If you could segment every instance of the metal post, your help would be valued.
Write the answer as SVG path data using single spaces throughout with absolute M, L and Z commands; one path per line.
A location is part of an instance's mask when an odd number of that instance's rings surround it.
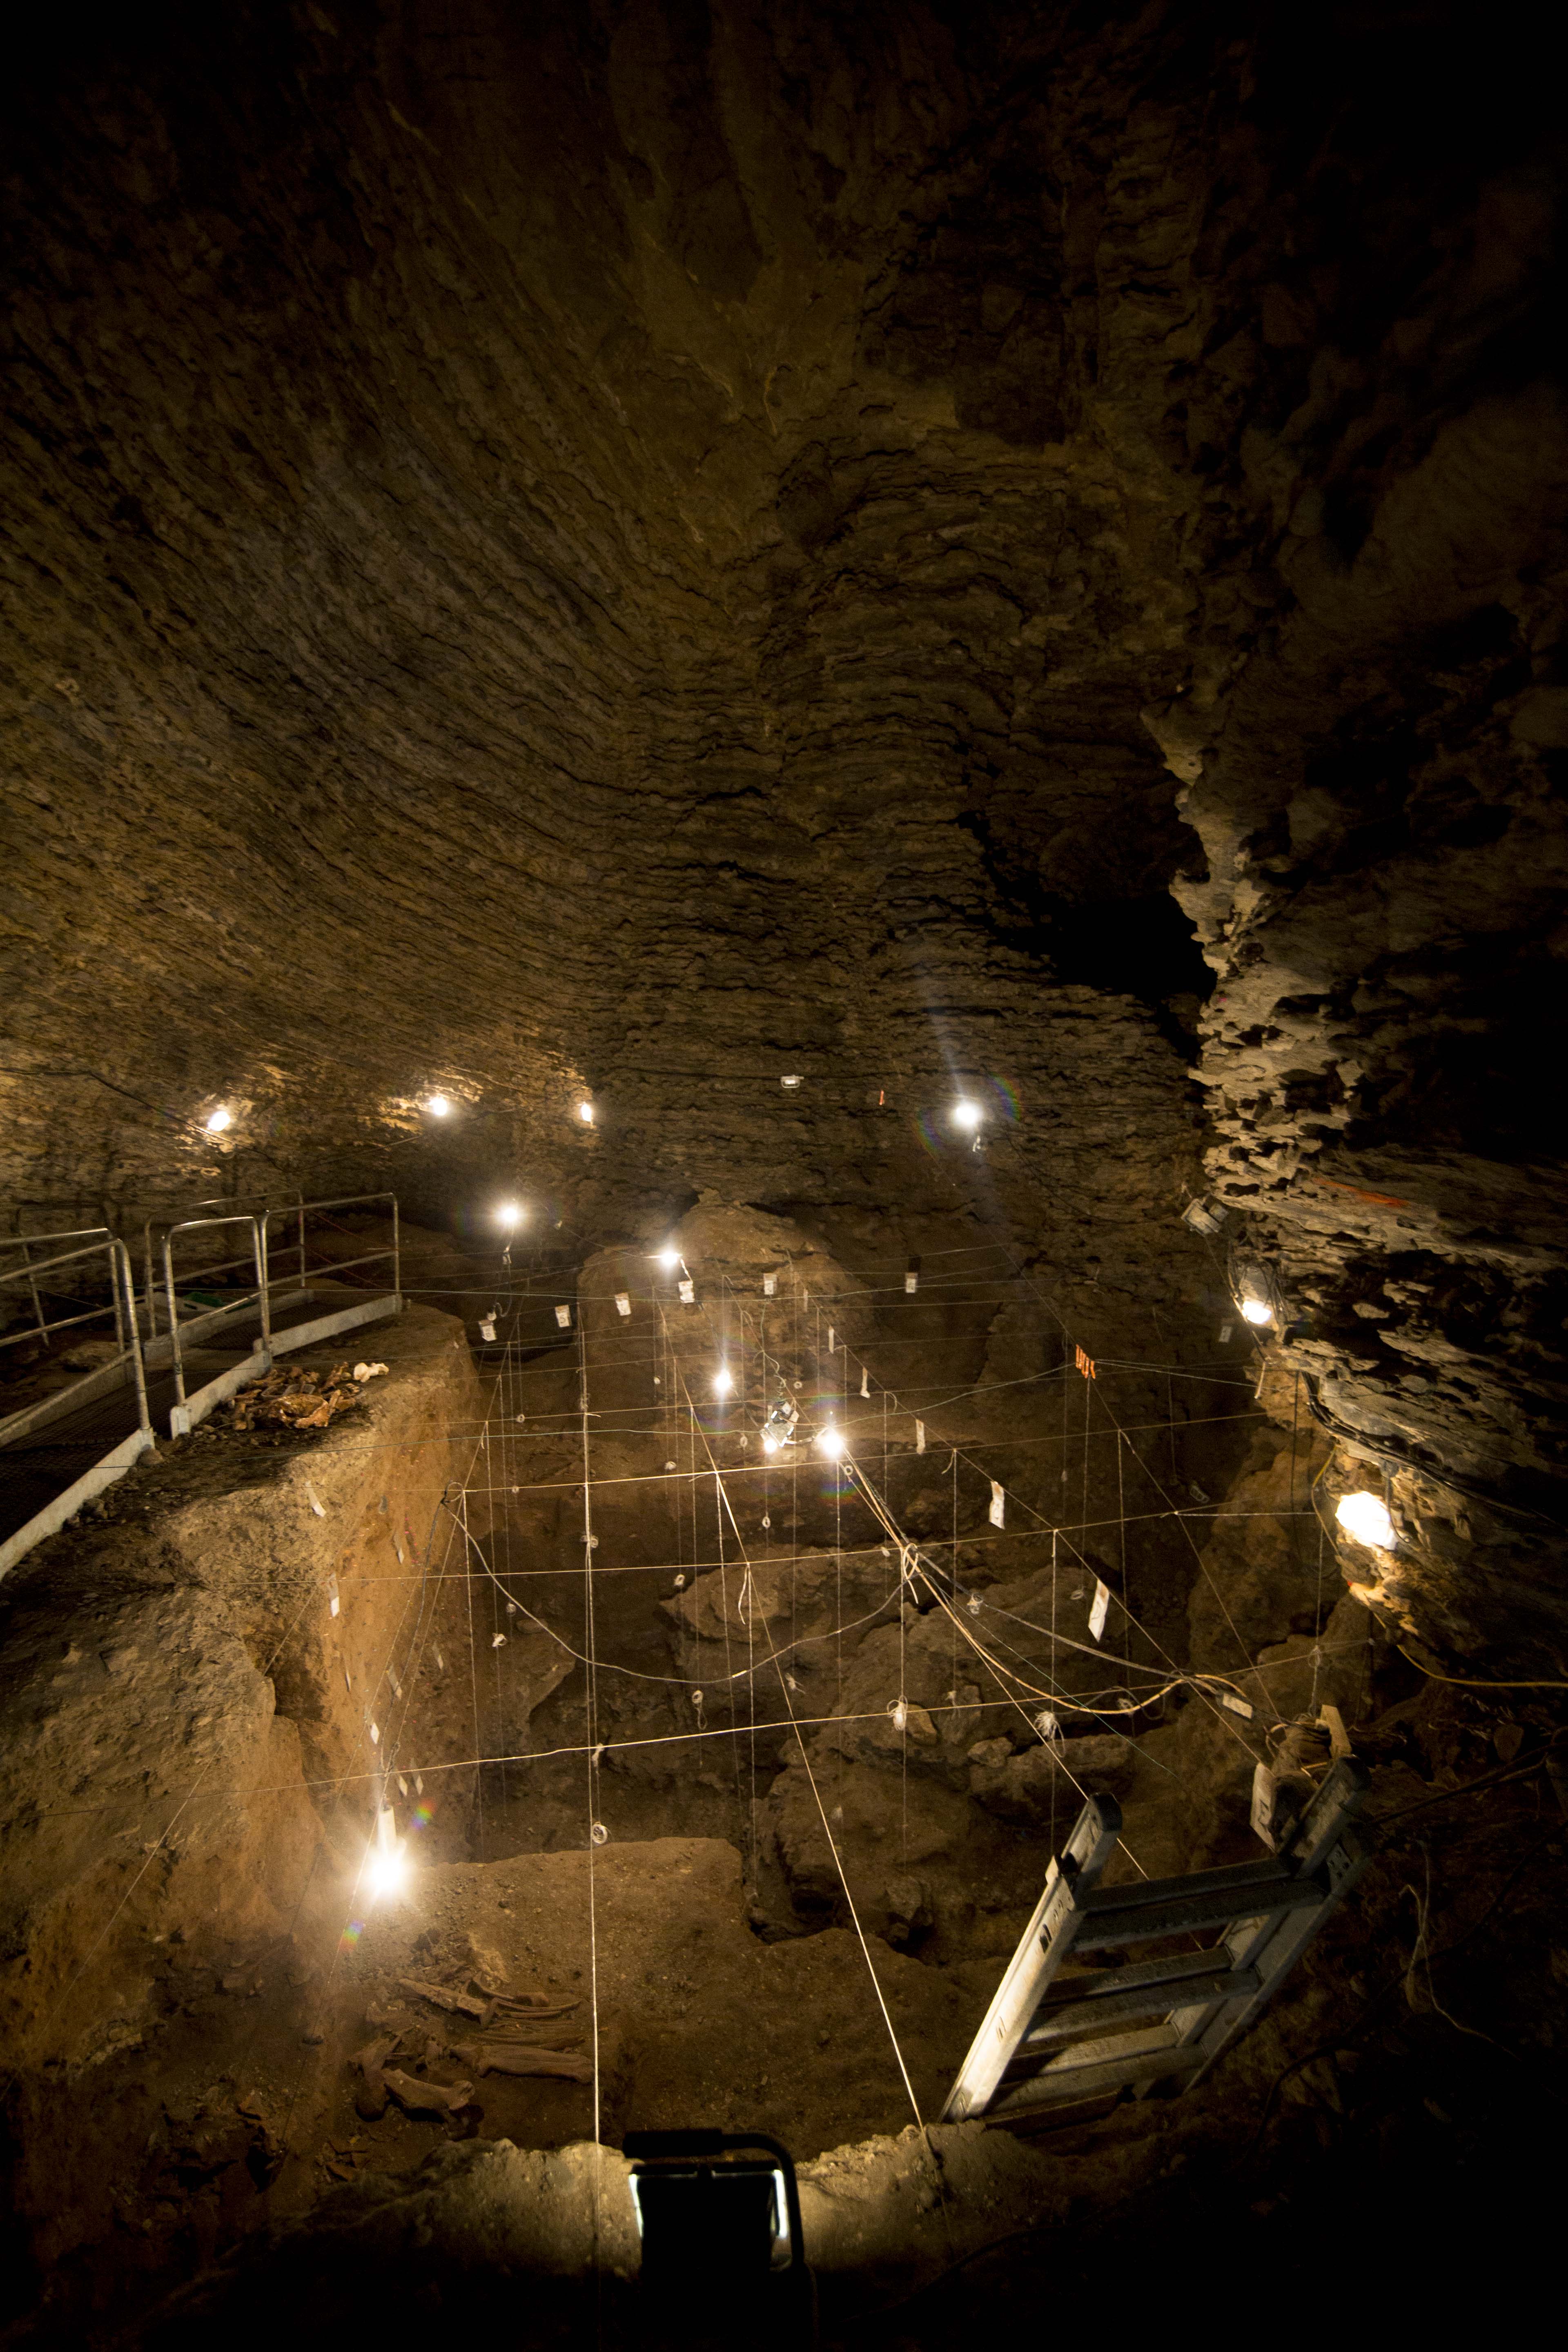
M 129 1251 L 124 1243 L 117 1240 L 111 1244 L 111 1276 L 116 1293 L 118 1318 L 121 1284 L 129 1311 L 129 1336 L 141 1430 L 151 1439 L 152 1433 L 145 1372 L 136 1324 L 134 1276 Z
M 163 1236 L 163 1261 L 167 1307 L 169 1316 L 173 1369 L 174 1381 L 176 1407 L 183 1408 L 186 1402 L 172 1261 L 173 1232 Z
M 268 1248 L 267 1242 L 268 1213 L 264 1211 L 259 1220 L 252 1219 L 253 1246 L 258 1279 L 261 1348 L 264 1352 L 269 1352 L 270 1337 Z

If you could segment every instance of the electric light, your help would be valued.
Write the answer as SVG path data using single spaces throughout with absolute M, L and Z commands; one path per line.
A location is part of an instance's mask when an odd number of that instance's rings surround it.
M 393 1895 L 404 1886 L 409 1874 L 404 1850 L 404 1842 L 396 1837 L 395 1811 L 390 1806 L 378 1807 L 376 1830 L 363 1875 L 366 1887 L 373 1897 Z
M 978 1129 L 984 1114 L 979 1105 L 968 1099 L 962 1099 L 954 1106 L 952 1114 L 952 1123 L 963 1130 L 972 1132 Z
M 592 1125 L 595 1118 L 594 1107 L 591 1102 L 584 1101 L 579 1103 L 577 1109 L 578 1118 L 584 1124 Z
M 1248 1297 L 1242 1300 L 1240 1309 L 1243 1318 L 1253 1327 L 1262 1327 L 1270 1324 L 1273 1319 L 1273 1310 L 1266 1300 L 1256 1297 Z
M 450 1100 L 442 1094 L 436 1094 L 427 1097 L 426 1107 L 430 1115 L 437 1118 L 445 1118 L 449 1114 L 451 1108 Z
M 522 1221 L 523 1212 L 520 1204 L 512 1202 L 500 1204 L 495 1213 L 498 1223 L 508 1231 L 513 1230 Z
M 1390 1514 L 1381 1498 L 1365 1490 L 1342 1496 L 1336 1506 L 1336 1517 L 1339 1523 L 1354 1540 L 1373 1548 L 1389 1549 L 1394 1546 L 1396 1536 Z
M 227 1108 L 220 1106 L 212 1111 L 204 1123 L 205 1132 L 215 1135 L 226 1131 L 232 1125 L 232 1113 Z
M 829 1424 L 818 1433 L 816 1442 L 819 1450 L 830 1459 L 838 1460 L 844 1453 L 844 1441 L 840 1433 Z
M 775 1436 L 764 1435 L 762 1441 L 763 1452 L 770 1456 L 777 1454 L 780 1449 L 780 1442 Z
M 733 1386 L 733 1376 L 728 1368 L 721 1366 L 716 1372 L 713 1379 L 713 1391 L 716 1396 L 722 1397 L 730 1393 Z
M 667 1247 L 656 1254 L 656 1261 L 660 1267 L 667 1272 L 673 1272 L 680 1263 L 679 1253 L 672 1247 Z

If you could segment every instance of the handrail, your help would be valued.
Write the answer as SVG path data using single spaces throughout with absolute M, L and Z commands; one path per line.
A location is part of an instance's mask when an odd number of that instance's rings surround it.
M 268 1353 L 270 1336 L 268 1286 L 264 1239 L 265 1212 L 260 1218 L 243 1214 L 215 1218 L 182 1220 L 166 1227 L 163 1236 L 161 1255 L 170 1324 L 171 1356 L 177 1409 L 186 1404 L 182 1349 L 173 1266 L 173 1244 L 176 1234 L 188 1231 L 237 1223 L 250 1227 L 261 1330 L 259 1349 Z M 223 1265 L 243 1264 L 243 1257 L 219 1264 Z
M 46 1335 L 51 1328 L 63 1328 L 58 1322 L 52 1324 L 45 1317 L 35 1277 L 40 1273 L 49 1271 L 53 1265 L 68 1262 L 65 1257 L 47 1260 L 41 1265 L 35 1264 L 25 1255 L 35 1242 L 47 1244 L 63 1241 L 110 1238 L 110 1229 L 106 1224 L 89 1228 L 71 1229 L 44 1235 L 17 1234 L 0 1238 L 0 1247 L 23 1249 L 24 1264 L 13 1272 L 0 1274 L 0 1284 L 16 1280 L 27 1280 L 39 1336 Z M 0 1340 L 0 1345 L 16 1344 L 28 1335 L 18 1333 L 14 1339 Z M 124 1338 L 117 1324 L 120 1311 L 116 1288 L 117 1338 Z M 85 1315 L 77 1320 L 90 1319 Z
M 151 1428 L 144 1366 L 137 1321 L 134 1278 L 130 1254 L 124 1243 L 100 1226 L 58 1234 L 4 1237 L 0 1246 L 26 1246 L 30 1243 L 76 1239 L 83 1234 L 103 1238 L 89 1240 L 88 1245 L 0 1276 L 0 1282 L 17 1279 L 105 1253 L 109 1258 L 110 1302 L 79 1315 L 45 1319 L 35 1291 L 35 1307 L 41 1317 L 37 1331 L 19 1334 L 18 1338 L 38 1337 L 67 1329 L 107 1313 L 111 1304 L 115 1318 L 118 1354 L 113 1364 L 93 1368 L 52 1394 L 0 1422 L 0 1437 L 43 1419 L 55 1417 L 79 1391 L 130 1360 L 136 1394 L 140 1429 L 151 1440 Z
M 306 1215 L 335 1209 L 390 1202 L 393 1234 L 391 1244 L 346 1261 L 335 1261 L 320 1272 L 329 1276 L 391 1257 L 394 1270 L 394 1295 L 401 1300 L 400 1220 L 397 1197 L 395 1192 L 378 1192 L 371 1194 L 290 1203 L 287 1209 L 277 1213 L 279 1222 L 285 1217 L 298 1220 L 299 1282 L 302 1286 L 308 1280 L 305 1223 Z M 265 1239 L 275 1213 L 269 1211 L 263 1213 L 264 1258 L 268 1265 L 270 1254 Z

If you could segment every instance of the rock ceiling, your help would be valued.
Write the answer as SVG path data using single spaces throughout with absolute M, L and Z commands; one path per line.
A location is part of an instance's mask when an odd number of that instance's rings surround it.
M 23 1207 L 125 1206 L 178 1185 L 389 1181 L 443 1205 L 518 1180 L 608 1234 L 694 1198 L 882 1205 L 980 1196 L 1055 1255 L 1140 1256 L 1201 1169 L 1283 1275 L 1296 1318 L 1288 1351 L 1342 1427 L 1462 1481 L 1428 1508 L 1431 1559 L 1479 1544 L 1537 1631 L 1556 1611 L 1534 1543 L 1558 1491 L 1563 1307 L 1558 1055 L 1568 682 L 1560 646 L 1568 431 L 1558 378 L 1546 79 L 1455 10 L 741 5 L 660 0 L 522 12 L 492 0 L 181 12 L 116 36 L 41 28 L 8 98 L 4 556 L 8 796 L 5 1187 Z M 974 1171 L 921 1147 L 958 1076 L 1011 1089 L 1022 1118 Z M 1433 1584 L 1457 1641 L 1491 1622 L 1457 1576 Z M 235 1151 L 218 1164 L 197 1123 L 215 1100 L 236 1104 Z M 437 1132 L 416 1105 L 436 1086 L 460 1107 Z

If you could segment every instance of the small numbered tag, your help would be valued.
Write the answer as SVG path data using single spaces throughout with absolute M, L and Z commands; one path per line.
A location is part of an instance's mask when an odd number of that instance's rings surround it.
M 1001 1483 L 992 1480 L 991 1485 L 991 1498 L 988 1515 L 989 1522 L 994 1528 L 1002 1528 L 1005 1524 L 1005 1490 Z
M 572 1319 L 572 1311 L 569 1304 L 562 1303 L 555 1306 L 555 1317 L 558 1326 L 563 1328 L 570 1328 Z
M 615 1302 L 618 1314 L 623 1318 L 628 1318 L 631 1311 L 629 1294 L 617 1292 L 615 1296 Z
M 1089 1616 L 1089 1630 L 1097 1642 L 1100 1640 L 1106 1624 L 1110 1595 L 1110 1589 L 1102 1580 L 1097 1580 L 1094 1595 Z

